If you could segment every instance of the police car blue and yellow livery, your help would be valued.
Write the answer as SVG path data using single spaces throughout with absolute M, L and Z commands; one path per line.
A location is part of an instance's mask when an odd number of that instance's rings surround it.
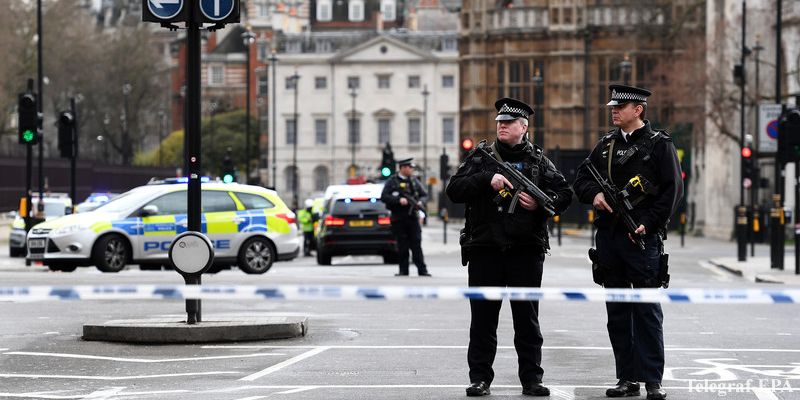
M 40 260 L 52 270 L 71 271 L 79 266 L 96 265 L 99 270 L 106 272 L 118 272 L 128 264 L 139 264 L 143 266 L 158 266 L 168 263 L 167 256 L 170 244 L 175 236 L 187 230 L 187 185 L 179 183 L 171 184 L 156 183 L 138 187 L 119 196 L 91 212 L 70 215 L 36 225 L 27 236 L 28 259 Z M 215 250 L 215 268 L 234 264 L 247 273 L 257 274 L 266 272 L 275 261 L 290 260 L 298 255 L 301 242 L 293 213 L 274 191 L 256 186 L 235 184 L 202 183 L 202 200 L 201 229 L 213 243 Z

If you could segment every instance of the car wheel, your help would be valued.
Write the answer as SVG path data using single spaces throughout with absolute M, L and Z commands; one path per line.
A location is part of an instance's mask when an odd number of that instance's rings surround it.
M 12 257 L 21 257 L 25 256 L 26 250 L 23 246 L 23 248 L 10 247 L 9 245 L 9 256 Z
M 130 253 L 130 248 L 127 242 L 122 236 L 116 234 L 113 234 L 102 237 L 95 245 L 92 252 L 92 258 L 99 271 L 106 272 L 115 273 L 124 269 L 128 260 Z
M 331 260 L 332 256 L 327 253 L 323 248 L 318 248 L 317 253 L 317 263 L 320 265 L 331 265 Z
M 50 271 L 72 272 L 76 270 L 78 266 L 74 264 L 51 264 L 47 266 Z
M 383 263 L 386 264 L 398 264 L 399 260 L 399 257 L 397 253 L 389 253 L 383 255 Z
M 269 240 L 263 237 L 254 237 L 247 240 L 239 250 L 238 259 L 238 265 L 241 270 L 248 274 L 262 274 L 268 271 L 274 263 L 275 258 L 275 251 Z

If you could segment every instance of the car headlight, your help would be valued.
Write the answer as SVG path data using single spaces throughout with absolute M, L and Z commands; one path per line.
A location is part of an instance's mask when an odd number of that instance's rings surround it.
M 69 234 L 81 231 L 87 229 L 89 229 L 89 225 L 79 224 L 70 225 L 64 226 L 54 230 L 53 233 L 55 235 L 62 235 Z

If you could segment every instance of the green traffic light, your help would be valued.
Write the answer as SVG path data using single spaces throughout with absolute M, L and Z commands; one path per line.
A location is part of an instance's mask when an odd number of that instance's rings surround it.
M 33 131 L 29 130 L 25 130 L 23 133 L 23 139 L 24 141 L 29 143 L 33 141 L 35 139 L 35 135 Z
M 389 167 L 382 167 L 381 171 L 381 175 L 384 177 L 387 177 L 391 175 L 391 171 Z
M 226 183 L 232 183 L 234 179 L 232 174 L 225 174 L 223 177 L 223 182 Z

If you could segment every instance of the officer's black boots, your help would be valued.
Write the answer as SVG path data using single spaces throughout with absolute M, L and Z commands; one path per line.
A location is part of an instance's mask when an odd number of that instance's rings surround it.
M 657 383 L 646 383 L 645 386 L 647 393 L 647 400 L 664 400 L 667 396 L 666 392 L 662 389 L 661 384 Z
M 486 396 L 490 394 L 489 384 L 484 381 L 475 381 L 477 382 L 472 382 L 470 386 L 466 388 L 466 395 L 470 397 Z
M 542 385 L 542 383 L 536 382 L 538 383 L 533 383 L 523 387 L 522 394 L 530 396 L 549 396 L 550 392 L 548 388 Z
M 640 394 L 640 387 L 639 383 L 624 380 L 620 380 L 616 387 L 610 388 L 606 391 L 606 397 L 616 397 L 639 396 Z

